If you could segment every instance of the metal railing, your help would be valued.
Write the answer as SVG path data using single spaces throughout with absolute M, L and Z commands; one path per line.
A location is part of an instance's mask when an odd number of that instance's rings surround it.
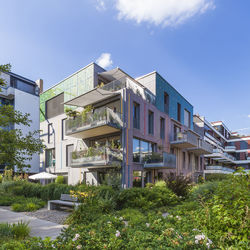
M 89 148 L 81 151 L 75 151 L 71 153 L 71 163 L 74 165 L 82 165 L 90 163 L 94 164 L 95 163 L 101 162 L 105 165 L 109 163 L 122 160 L 122 154 L 121 150 L 117 149 L 112 149 L 108 147 L 93 148 Z
M 107 107 L 104 107 L 93 110 L 93 112 L 86 113 L 86 115 L 85 116 L 81 115 L 74 117 L 76 118 L 71 118 L 67 120 L 66 121 L 66 134 L 76 132 L 79 130 L 82 130 L 107 124 L 117 127 L 121 127 L 122 125 L 121 114 L 117 112 L 115 112 L 109 108 Z
M 187 142 L 194 145 L 198 146 L 198 140 L 197 136 L 190 132 L 191 131 L 187 131 L 185 132 L 179 132 L 174 134 L 173 141 L 171 142 L 179 142 L 177 143 L 183 142 Z
M 162 153 L 154 153 L 146 155 L 145 155 L 143 159 L 144 165 L 145 167 L 156 164 L 162 164 L 163 168 L 165 166 L 171 168 L 175 168 L 176 166 L 176 155 L 164 152 Z

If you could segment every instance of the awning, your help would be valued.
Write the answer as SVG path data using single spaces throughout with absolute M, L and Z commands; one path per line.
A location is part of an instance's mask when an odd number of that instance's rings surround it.
M 115 93 L 110 91 L 104 90 L 100 88 L 96 88 L 92 90 L 79 96 L 63 103 L 66 105 L 68 105 L 82 107 L 93 104 L 97 102 L 103 101 L 103 100 L 111 98 L 111 97 L 119 95 L 121 93 Z
M 57 177 L 57 176 L 46 172 L 43 172 L 29 176 L 29 179 L 35 180 L 39 180 L 52 179 L 56 179 Z
M 124 77 L 126 77 L 133 78 L 131 77 L 119 68 L 116 68 L 114 69 L 97 74 L 108 80 L 109 81 L 118 80 Z

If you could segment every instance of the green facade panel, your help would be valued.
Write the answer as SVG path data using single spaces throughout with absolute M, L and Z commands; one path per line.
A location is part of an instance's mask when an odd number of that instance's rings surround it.
M 46 101 L 64 92 L 64 101 L 68 101 L 69 100 L 85 93 L 94 88 L 94 64 L 92 64 L 88 66 L 77 72 L 48 90 L 44 92 L 40 95 L 40 122 L 43 122 L 45 119 L 44 115 L 45 113 L 45 109 Z M 65 104 L 65 108 L 67 107 Z

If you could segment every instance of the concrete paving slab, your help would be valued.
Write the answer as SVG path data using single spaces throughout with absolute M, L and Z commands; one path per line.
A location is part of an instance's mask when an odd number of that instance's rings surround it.
M 51 239 L 55 239 L 60 234 L 62 229 L 67 226 L 63 225 L 62 225 L 52 222 L 25 215 L 24 213 L 19 213 L 0 208 L 0 223 L 6 222 L 9 223 L 16 223 L 20 221 L 27 222 L 29 222 L 29 226 L 31 230 L 30 236 L 35 237 L 40 237 L 44 239 L 46 237 L 50 237 Z

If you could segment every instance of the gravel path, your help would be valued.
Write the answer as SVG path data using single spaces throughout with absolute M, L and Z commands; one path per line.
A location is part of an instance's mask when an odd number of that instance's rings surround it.
M 20 212 L 20 216 L 21 214 L 25 215 L 48 221 L 63 225 L 66 219 L 71 213 L 72 212 L 60 210 L 47 210 L 47 208 L 43 208 L 33 212 Z M 0 208 L 11 211 L 11 207 L 9 206 L 0 206 Z

